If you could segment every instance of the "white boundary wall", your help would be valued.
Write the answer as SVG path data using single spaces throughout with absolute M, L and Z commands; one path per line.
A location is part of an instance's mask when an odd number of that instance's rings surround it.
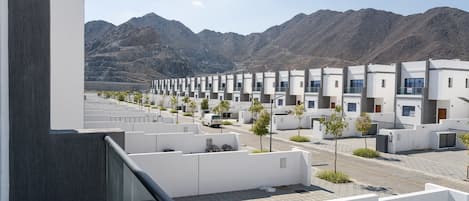
M 50 36 L 51 70 L 51 129 L 74 129 L 83 128 L 84 106 L 84 25 L 84 0 L 50 0 L 51 22 L 50 27 L 51 31 Z
M 9 68 L 8 55 L 8 0 L 0 0 L 0 200 L 9 200 L 9 88 L 8 69 Z
M 469 201 L 469 193 L 463 192 L 457 190 L 451 189 L 433 184 L 428 183 L 424 185 L 426 190 L 417 192 L 387 197 L 383 198 L 379 198 L 377 195 L 371 194 L 362 195 L 345 198 L 330 200 L 331 201 Z
M 93 122 L 85 122 L 85 128 L 120 128 L 126 131 L 141 131 L 147 133 L 153 133 L 157 134 L 168 133 L 180 133 L 197 134 L 201 134 L 200 124 L 177 124 L 155 123 L 125 123 L 121 122 L 103 121 L 97 121 Z
M 291 151 L 287 151 L 257 154 L 250 154 L 246 151 L 226 152 L 195 154 L 184 154 L 180 152 L 153 153 L 139 154 L 130 154 L 129 156 L 143 169 L 172 197 L 177 197 L 208 194 L 242 190 L 254 189 L 265 186 L 275 186 L 301 184 L 309 186 L 311 183 L 311 157 L 309 152 L 303 151 L 295 148 Z
M 390 153 L 394 153 L 413 150 L 434 149 L 437 146 L 438 140 L 436 140 L 437 132 L 444 131 L 452 131 L 458 134 L 463 133 L 469 131 L 469 119 L 446 119 L 448 120 L 443 120 L 438 124 L 433 124 L 415 125 L 413 129 L 382 129 L 378 131 L 380 135 L 389 135 L 388 146 L 388 150 Z M 458 139 L 457 142 L 456 147 L 461 148 L 465 148 Z
M 221 148 L 225 144 L 232 146 L 235 151 L 240 150 L 239 135 L 235 133 L 217 134 L 206 134 L 202 135 L 182 134 L 146 134 L 142 132 L 125 132 L 125 148 L 126 152 L 131 153 L 141 153 L 162 152 L 166 149 L 171 149 L 176 151 L 180 151 L 185 154 L 196 153 L 204 153 L 206 148 L 206 140 L 210 138 L 213 140 L 213 144 Z

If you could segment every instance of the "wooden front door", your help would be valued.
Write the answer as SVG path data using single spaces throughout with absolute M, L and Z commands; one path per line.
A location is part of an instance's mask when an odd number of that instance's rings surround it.
M 441 119 L 446 119 L 447 117 L 447 109 L 443 108 L 439 108 L 438 111 L 438 121 L 439 123 Z
M 381 105 L 375 105 L 375 113 L 381 113 Z
M 335 102 L 331 102 L 331 108 L 335 108 L 336 106 L 335 107 Z

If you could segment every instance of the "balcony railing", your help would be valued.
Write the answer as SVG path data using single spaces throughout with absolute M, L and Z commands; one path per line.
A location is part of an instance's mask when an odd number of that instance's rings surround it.
M 344 89 L 344 93 L 349 94 L 358 94 L 362 92 L 363 91 L 363 87 L 348 87 Z
M 242 86 L 236 86 L 235 88 L 234 86 L 234 91 L 241 91 L 242 90 Z
M 288 87 L 277 87 L 276 90 L 276 92 L 286 92 Z
M 173 201 L 163 189 L 143 170 L 129 157 L 126 153 L 110 136 L 106 136 L 104 139 L 106 143 L 106 179 L 107 201 L 124 200 L 137 200 L 160 201 Z
M 212 89 L 212 87 L 206 87 L 205 90 L 207 91 L 211 91 Z
M 307 87 L 305 90 L 305 92 L 316 93 L 318 93 L 320 89 L 320 87 Z
M 423 92 L 423 88 L 407 87 L 402 87 L 404 88 L 400 88 L 397 90 L 397 94 L 402 95 L 421 95 Z
M 218 91 L 225 91 L 225 87 L 220 87 L 219 86 Z
M 261 91 L 262 91 L 263 87 L 254 87 L 253 91 L 258 91 L 256 92 Z

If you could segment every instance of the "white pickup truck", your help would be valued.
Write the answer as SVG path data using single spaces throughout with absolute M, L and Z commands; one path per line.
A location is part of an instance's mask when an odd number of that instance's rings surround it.
M 210 114 L 205 114 L 203 118 L 202 124 L 206 126 L 213 127 L 220 127 L 222 123 L 222 121 L 220 115 L 213 114 L 209 113 Z

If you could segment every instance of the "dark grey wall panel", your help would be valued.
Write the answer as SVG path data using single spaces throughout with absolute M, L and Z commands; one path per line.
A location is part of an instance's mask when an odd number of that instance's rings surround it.
M 105 135 L 112 135 L 116 142 L 123 144 L 123 132 L 100 132 L 92 133 L 62 132 L 50 134 L 50 16 L 50 0 L 9 0 L 9 87 L 10 149 L 10 201 L 88 201 L 105 200 L 106 196 L 105 167 L 105 144 L 103 139 Z

